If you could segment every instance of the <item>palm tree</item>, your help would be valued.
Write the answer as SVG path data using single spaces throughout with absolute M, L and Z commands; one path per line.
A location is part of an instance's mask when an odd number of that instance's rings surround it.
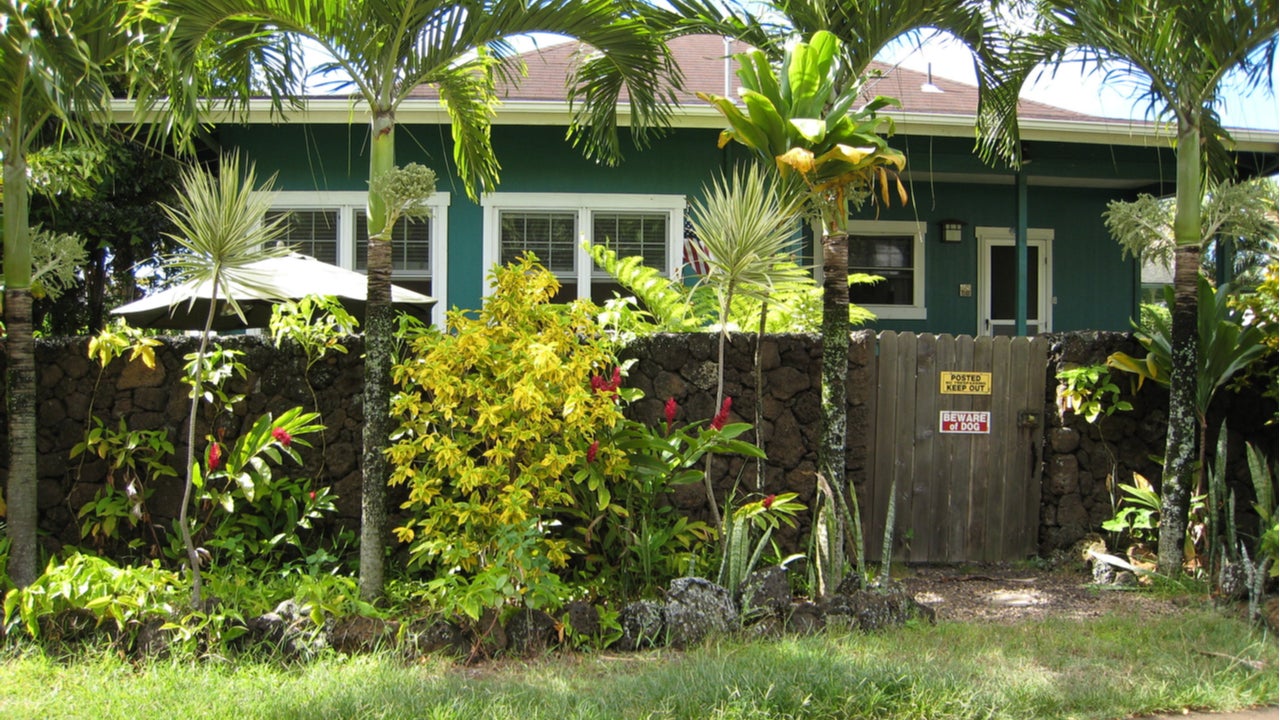
M 1201 251 L 1201 204 L 1208 178 L 1222 178 L 1230 173 L 1224 148 L 1230 136 L 1219 124 L 1216 106 L 1224 79 L 1237 72 L 1253 85 L 1268 83 L 1277 45 L 1277 0 L 1040 0 L 1036 4 L 1038 31 L 1022 41 L 1007 70 L 1004 92 L 1013 97 L 1036 66 L 1046 60 L 1053 65 L 1080 58 L 1114 77 L 1126 77 L 1143 89 L 1142 97 L 1156 114 L 1175 128 L 1176 165 L 1174 306 L 1172 310 L 1172 366 L 1169 415 L 1164 468 L 1158 568 L 1163 574 L 1181 573 L 1183 546 L 1196 455 L 1197 285 Z
M 9 444 L 7 524 L 11 545 L 8 567 L 11 580 L 19 587 L 26 586 L 38 576 L 35 367 L 32 319 L 32 232 L 29 222 L 28 158 L 53 128 L 92 144 L 96 123 L 105 120 L 110 98 L 110 85 L 128 44 L 117 30 L 124 6 L 112 0 L 78 0 L 74 3 L 51 0 L 3 1 L 4 38 L 0 42 L 0 152 L 3 156 L 4 254 L 4 318 L 7 331 L 8 367 L 5 382 Z
M 193 62 L 209 56 L 208 46 L 255 27 L 259 38 L 280 37 L 282 50 L 272 57 L 285 69 L 294 47 L 283 41 L 307 38 L 332 59 L 315 70 L 321 74 L 338 72 L 367 108 L 371 134 L 369 178 L 372 182 L 395 167 L 395 111 L 419 85 L 434 85 L 450 116 L 456 166 L 468 195 L 473 199 L 497 185 L 499 166 L 488 136 L 495 101 L 495 75 L 513 72 L 502 59 L 511 53 L 510 38 L 531 33 L 551 33 L 573 37 L 598 51 L 578 68 L 568 94 L 576 102 L 571 131 L 575 143 L 596 159 L 612 163 L 621 157 L 615 106 L 624 88 L 630 96 L 633 139 L 643 145 L 652 129 L 666 124 L 670 116 L 664 82 L 673 74 L 663 44 L 642 19 L 626 14 L 627 4 L 604 0 L 473 0 L 466 2 L 424 0 L 169 0 L 159 6 L 174 21 L 169 52 Z M 383 557 L 387 534 L 385 499 L 388 471 L 384 452 L 391 432 L 389 409 L 393 320 L 390 305 L 391 252 L 386 202 L 376 189 L 371 189 L 368 206 L 368 298 L 365 332 L 366 341 L 360 592 L 368 600 L 382 595 Z
M 895 173 L 905 166 L 905 156 L 888 146 L 880 132 L 893 129 L 890 119 L 876 116 L 876 111 L 890 102 L 880 97 L 857 112 L 852 109 L 859 96 L 860 86 L 840 87 L 842 44 L 831 34 L 820 30 L 807 42 L 795 43 L 776 72 L 762 50 L 738 55 L 745 112 L 727 97 L 699 94 L 725 116 L 731 126 L 722 132 L 720 143 L 737 142 L 749 148 L 763 162 L 778 169 L 783 182 L 803 189 L 808 212 L 817 216 L 821 232 L 824 308 L 823 319 L 822 438 L 819 450 L 819 472 L 838 493 L 837 502 L 846 507 L 846 416 L 849 334 L 848 293 L 848 223 L 850 203 L 859 204 L 878 195 L 888 205 L 891 183 L 904 204 L 907 196 Z M 859 542 L 851 533 L 846 533 L 847 542 Z

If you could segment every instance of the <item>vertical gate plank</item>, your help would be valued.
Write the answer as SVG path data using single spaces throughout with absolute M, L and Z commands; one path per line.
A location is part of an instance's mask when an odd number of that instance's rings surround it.
M 974 558 L 969 549 L 969 535 L 975 521 L 971 505 L 973 489 L 973 474 L 970 467 L 973 441 L 972 436 L 948 435 L 948 442 L 953 454 L 953 462 L 950 470 L 952 494 L 951 499 L 951 525 L 949 529 L 951 553 L 948 559 L 957 562 Z M 975 339 L 967 334 L 956 337 L 955 360 L 952 369 L 956 371 L 975 370 Z M 971 410 L 973 402 L 971 395 L 950 396 L 951 410 Z
M 872 345 L 866 377 L 871 385 L 866 394 L 868 407 L 867 436 L 864 440 L 868 454 L 862 483 L 857 487 L 860 519 L 863 533 L 861 541 L 866 549 L 869 530 L 868 523 L 875 510 L 876 465 L 880 454 L 878 450 L 878 437 L 880 433 L 880 425 L 878 413 L 881 406 L 879 374 L 881 364 L 879 335 L 872 336 Z M 856 558 L 849 558 L 850 563 L 856 563 Z
M 910 480 L 912 509 L 908 525 L 911 536 L 908 558 L 911 562 L 927 562 L 935 558 L 938 529 L 933 523 L 933 511 L 939 501 L 939 495 L 945 498 L 946 487 L 937 482 L 934 462 L 938 417 L 938 378 L 936 366 L 937 337 L 931 334 L 918 335 L 915 363 L 916 413 L 914 428 L 914 468 Z
M 1003 499 L 1008 467 L 1007 451 L 1010 444 L 1009 439 L 1010 427 L 1013 423 L 1010 418 L 1011 393 L 1010 352 L 1011 338 L 1006 336 L 993 339 L 991 365 L 993 392 L 991 398 L 991 432 L 985 436 L 988 440 L 988 450 L 984 454 L 988 469 L 986 473 L 987 483 L 985 502 L 986 510 L 986 533 L 982 556 L 985 561 L 997 561 L 1002 559 L 1006 517 Z
M 897 333 L 886 331 L 878 335 L 879 355 L 877 370 L 877 399 L 875 460 L 870 500 L 864 514 L 864 539 L 868 559 L 878 559 L 880 555 L 880 540 L 883 535 L 883 521 L 888 503 L 888 493 L 896 462 L 895 437 L 897 398 L 896 378 L 899 354 Z
M 954 436 L 939 434 L 935 437 L 934 494 L 932 501 L 932 518 L 929 526 L 935 539 L 931 560 L 940 562 L 951 561 L 955 552 L 954 527 L 963 525 L 967 508 L 967 492 L 961 492 L 960 483 L 968 479 L 955 472 L 956 446 Z M 956 339 L 948 333 L 937 337 L 935 379 L 941 371 L 954 371 L 956 360 Z M 953 408 L 953 399 L 960 396 L 938 394 L 937 410 L 948 410 Z M 936 432 L 938 420 L 936 411 L 930 421 Z M 958 497 L 966 499 L 957 507 L 956 502 Z
M 1039 552 L 1039 535 L 1041 494 L 1043 467 L 1043 445 L 1045 440 L 1047 420 L 1044 416 L 1047 386 L 1049 339 L 1044 335 L 1038 335 L 1032 340 L 1029 385 L 1027 397 L 1028 408 L 1033 408 L 1038 414 L 1038 424 L 1030 430 L 1032 449 L 1032 463 L 1023 512 L 1026 519 L 1027 534 L 1024 538 L 1020 555 L 1027 558 Z
M 1012 339 L 1010 346 L 1010 378 L 1008 398 L 1009 405 L 1006 426 L 1002 430 L 1007 443 L 1004 455 L 1002 516 L 1005 520 L 1000 561 L 1021 559 L 1020 551 L 1027 533 L 1027 519 L 1024 513 L 1029 471 L 1031 464 L 1031 435 L 1029 430 L 1021 427 L 1018 421 L 1021 411 L 1034 407 L 1027 403 L 1031 365 L 1031 341 L 1026 336 Z
M 893 478 L 896 483 L 896 497 L 895 520 L 893 530 L 893 547 L 882 550 L 891 553 L 891 558 L 903 556 L 897 549 L 902 547 L 905 531 L 909 529 L 912 515 L 912 487 L 915 457 L 916 364 L 914 360 L 917 346 L 917 337 L 915 333 L 906 332 L 899 334 L 899 359 L 897 365 L 897 408 L 894 434 L 895 460 Z
M 972 435 L 970 445 L 970 509 L 966 549 L 966 560 L 981 560 L 984 556 L 984 547 L 989 533 L 987 499 L 990 482 L 989 474 L 990 462 L 990 435 Z M 993 339 L 988 336 L 975 338 L 972 370 L 980 372 L 992 372 Z M 972 396 L 972 410 L 991 410 L 992 396 Z M 993 394 L 999 392 L 1000 385 L 993 372 Z

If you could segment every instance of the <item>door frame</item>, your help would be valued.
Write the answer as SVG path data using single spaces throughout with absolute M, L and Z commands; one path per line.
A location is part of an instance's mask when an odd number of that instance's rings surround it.
M 993 336 L 989 315 L 991 282 L 990 248 L 994 246 L 1016 246 L 1014 229 L 1006 227 L 979 226 L 974 229 L 978 247 L 977 267 L 978 271 L 977 306 L 977 335 Z M 1052 247 L 1055 234 L 1053 228 L 1028 228 L 1027 233 L 1027 245 L 1038 247 L 1041 256 L 1039 269 L 1040 289 L 1037 312 L 1040 333 L 1052 331 L 1052 309 L 1057 299 L 1053 296 Z

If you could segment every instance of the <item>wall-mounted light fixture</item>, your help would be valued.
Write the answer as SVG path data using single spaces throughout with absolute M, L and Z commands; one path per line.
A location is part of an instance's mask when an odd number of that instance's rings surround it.
M 942 220 L 940 223 L 942 240 L 945 242 L 961 242 L 963 238 L 963 229 L 967 223 L 959 220 Z

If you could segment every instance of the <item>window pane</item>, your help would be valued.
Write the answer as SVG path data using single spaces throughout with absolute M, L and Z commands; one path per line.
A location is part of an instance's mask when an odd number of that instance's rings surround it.
M 284 223 L 285 230 L 281 240 L 295 248 L 297 252 L 313 257 L 324 262 L 337 263 L 338 223 L 338 212 L 334 210 L 274 210 L 266 213 L 265 218 L 268 222 L 287 214 L 288 218 Z
M 642 256 L 644 265 L 660 270 L 665 270 L 667 266 L 666 248 L 668 215 L 664 213 L 639 213 L 595 212 L 592 216 L 592 242 L 605 245 L 621 257 Z M 597 270 L 595 274 L 604 276 L 608 274 Z
M 414 220 L 402 219 L 392 231 L 392 264 L 393 272 L 403 273 L 407 272 L 419 275 L 430 273 L 430 219 Z M 366 212 L 356 211 L 355 226 L 356 251 L 355 268 L 362 271 L 367 269 L 368 237 Z
M 575 272 L 577 251 L 576 242 L 576 213 L 567 212 L 517 211 L 501 211 L 499 215 L 500 221 L 500 260 L 504 265 L 513 262 L 525 254 L 532 252 L 542 265 L 558 275 L 571 275 Z
M 911 235 L 891 236 L 863 236 L 849 235 L 849 268 L 851 273 L 863 273 L 883 276 L 883 280 L 872 285 L 858 284 L 850 286 L 850 302 L 862 305 L 913 305 L 915 277 L 914 264 L 915 237 Z

